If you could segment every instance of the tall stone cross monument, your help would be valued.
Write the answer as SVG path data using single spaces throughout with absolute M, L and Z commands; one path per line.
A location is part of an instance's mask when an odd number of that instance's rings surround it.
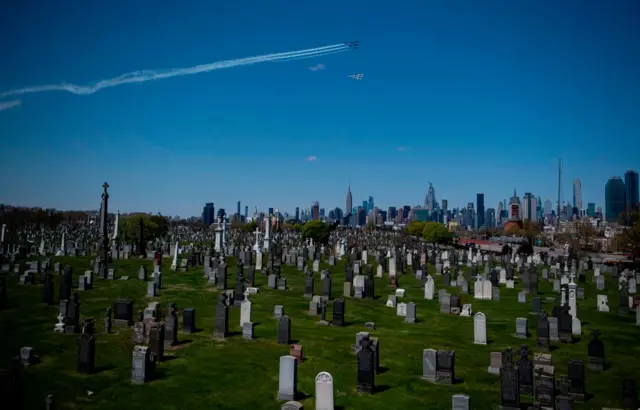
M 108 216 L 108 201 L 109 195 L 107 191 L 109 187 L 108 183 L 106 182 L 102 185 L 103 189 L 100 219 L 100 228 L 101 244 L 99 253 L 101 261 L 107 262 L 109 254 L 109 245 L 108 224 L 107 220 Z

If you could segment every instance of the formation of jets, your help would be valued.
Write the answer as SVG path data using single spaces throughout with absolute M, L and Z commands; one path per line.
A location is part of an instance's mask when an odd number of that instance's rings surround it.
M 345 42 L 344 44 L 351 48 L 353 50 L 357 50 L 359 46 L 359 39 L 355 41 Z M 354 80 L 362 80 L 364 76 L 365 75 L 361 73 L 358 73 L 350 75 L 348 77 Z
M 354 50 L 358 49 L 359 45 L 359 40 L 354 41 L 346 42 L 344 44 L 350 47 Z

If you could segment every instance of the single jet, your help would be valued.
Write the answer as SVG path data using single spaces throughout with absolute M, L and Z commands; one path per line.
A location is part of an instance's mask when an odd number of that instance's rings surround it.
M 364 75 L 365 74 L 359 73 L 351 75 L 348 76 L 348 77 L 355 80 L 362 80 Z

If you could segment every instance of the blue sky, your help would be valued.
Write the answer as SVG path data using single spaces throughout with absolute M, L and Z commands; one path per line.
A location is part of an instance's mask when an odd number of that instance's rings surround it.
M 422 203 L 430 180 L 439 199 L 447 198 L 450 207 L 464 206 L 482 191 L 488 208 L 516 190 L 555 200 L 558 156 L 564 160 L 563 199 L 571 199 L 571 179 L 581 178 L 584 200 L 604 207 L 604 185 L 609 177 L 640 166 L 640 2 L 629 0 L 601 1 L 348 1 L 203 1 L 182 5 L 168 1 L 8 0 L 0 3 L 0 93 L 28 86 L 62 83 L 88 84 L 136 70 L 178 68 L 237 58 L 304 49 L 360 39 L 359 51 L 280 63 L 266 63 L 108 88 L 87 96 L 55 91 L 3 98 L 0 106 L 20 100 L 20 105 L 0 111 L 0 203 L 73 209 L 95 209 L 99 205 L 102 182 L 110 182 L 111 210 L 159 212 L 184 216 L 200 214 L 203 204 L 211 201 L 233 213 L 237 199 L 251 209 L 308 207 L 317 199 L 323 208 L 344 207 L 346 188 L 350 181 L 355 204 L 372 195 L 380 207 Z M 365 73 L 362 81 L 350 80 L 348 74 Z M 308 69 L 322 63 L 323 70 Z

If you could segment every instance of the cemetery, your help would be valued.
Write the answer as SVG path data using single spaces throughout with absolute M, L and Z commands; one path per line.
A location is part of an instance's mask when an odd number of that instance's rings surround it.
M 166 239 L 117 245 L 104 213 L 96 233 L 52 232 L 40 241 L 40 247 L 8 242 L 3 227 L 0 286 L 0 384 L 4 403 L 11 409 L 315 409 L 602 409 L 638 409 L 640 312 L 637 291 L 638 272 L 597 264 L 590 260 L 554 260 L 544 255 L 494 255 L 474 250 L 431 246 L 404 234 L 335 230 L 326 244 L 318 244 L 296 233 L 230 232 L 223 221 L 210 233 L 170 232 Z

